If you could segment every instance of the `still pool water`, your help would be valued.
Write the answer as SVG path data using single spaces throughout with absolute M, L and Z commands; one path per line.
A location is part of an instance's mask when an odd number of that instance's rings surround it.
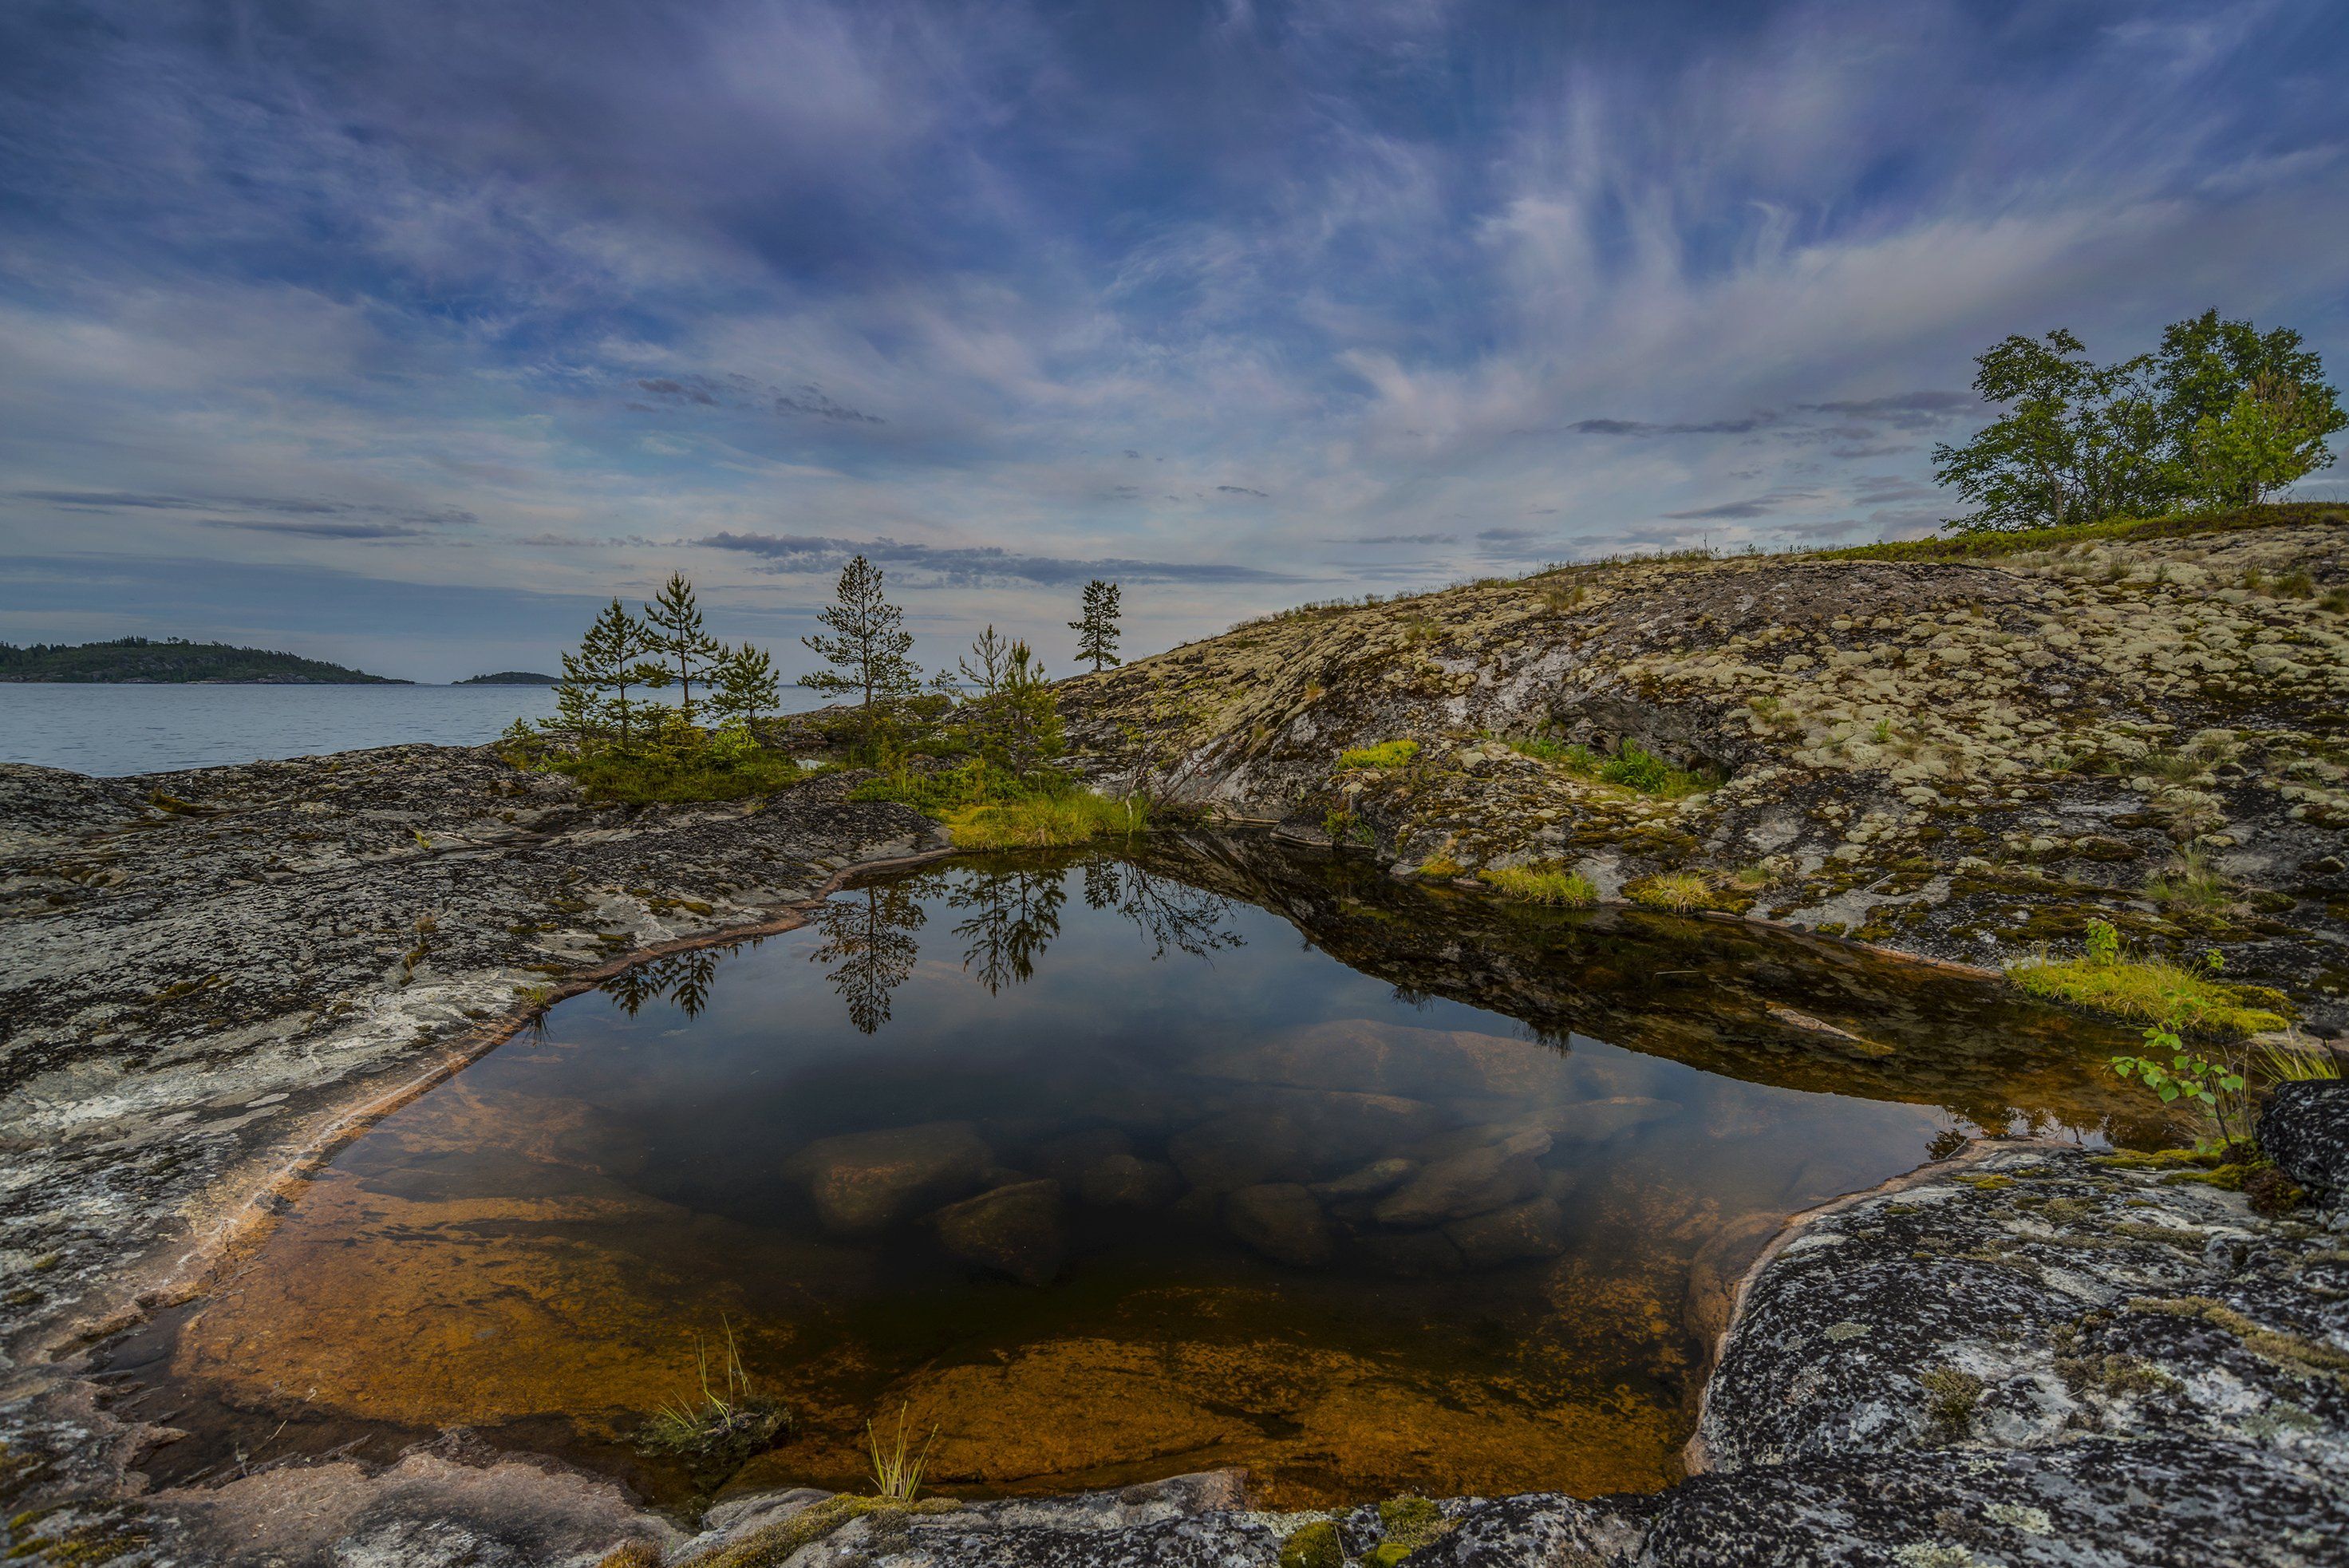
M 1972 982 L 1889 970 L 1843 950 L 1635 914 L 1542 915 L 1204 836 L 1149 857 L 973 861 L 892 876 L 833 898 L 804 929 L 657 964 L 580 999 L 383 1123 L 340 1157 L 235 1278 L 114 1351 L 124 1401 L 191 1433 L 157 1456 L 162 1480 L 332 1449 L 383 1454 L 445 1425 L 601 1467 L 674 1506 L 730 1486 L 859 1486 L 867 1418 L 936 1433 L 931 1480 L 968 1495 L 1055 1491 L 1238 1464 L 1272 1504 L 1309 1507 L 1393 1494 L 1658 1489 L 1674 1480 L 1702 1368 L 1688 1293 L 1701 1253 L 1724 1236 L 1757 1244 L 1767 1220 L 1909 1168 L 1960 1130 L 2019 1123 L 2094 1137 L 2111 1109 L 2096 1067 L 2109 1044 Z M 675 1456 L 640 1447 L 650 1417 L 698 1393 L 698 1355 L 723 1356 L 730 1335 L 755 1390 L 791 1412 L 762 1452 Z

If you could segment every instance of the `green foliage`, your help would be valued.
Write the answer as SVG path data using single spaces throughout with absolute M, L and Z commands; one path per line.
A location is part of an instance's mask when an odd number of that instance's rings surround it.
M 1615 753 L 1604 756 L 1579 743 L 1568 744 L 1543 736 L 1508 742 L 1514 751 L 1563 768 L 1569 773 L 1640 793 L 1673 800 L 1717 787 L 1721 780 L 1712 774 L 1682 768 L 1629 740 L 1620 742 Z
M 2255 1055 L 2261 1078 L 2268 1082 L 2335 1080 L 2342 1076 L 2340 1060 L 2328 1050 L 2262 1042 Z
M 1080 634 L 1076 657 L 1081 662 L 1091 662 L 1094 673 L 1123 662 L 1115 652 L 1120 637 L 1120 587 L 1113 582 L 1094 578 L 1084 588 L 1080 619 L 1066 624 Z
M 2170 910 L 2212 915 L 2227 909 L 2233 903 L 2233 894 L 2202 850 L 2189 847 L 2174 858 L 2168 866 L 2148 877 L 2143 886 L 2147 898 Z
M 1120 837 L 1148 830 L 1149 807 L 1138 798 L 1113 799 L 1074 788 L 1064 794 L 1037 796 L 995 805 L 976 806 L 949 815 L 945 820 L 956 847 L 977 851 L 1072 846 L 1108 837 Z
M 1551 867 L 1490 867 L 1479 871 L 1478 878 L 1511 899 L 1557 908 L 1587 909 L 1596 905 L 1599 897 L 1597 886 L 1583 873 Z
M 2116 934 L 2106 921 L 2091 922 L 2086 956 L 2072 961 L 2038 956 L 2009 969 L 2009 980 L 2028 995 L 2076 1006 L 2142 1026 L 2161 1025 L 2180 1035 L 2213 1039 L 2236 1038 L 2285 1028 L 2284 1000 L 2272 991 L 2222 982 L 2207 960 L 2199 972 L 2169 962 L 2124 955 Z
M 1720 907 L 1720 901 L 1703 875 L 1691 872 L 1678 872 L 1657 875 L 1626 884 L 1623 889 L 1626 898 L 1641 906 L 1682 913 Z
M 908 1407 L 902 1404 L 893 1440 L 885 1445 L 868 1418 L 867 1436 L 876 1494 L 885 1501 L 902 1503 L 912 1502 L 919 1491 L 928 1456 L 938 1428 L 934 1425 L 918 1454 L 910 1450 L 907 1428 Z
M 779 680 L 769 653 L 746 642 L 732 649 L 724 651 L 711 670 L 715 684 L 709 706 L 724 722 L 748 726 L 776 707 L 780 698 Z
M 20 647 L 0 641 L 0 682 L 112 682 L 171 683 L 198 682 L 317 684 L 410 684 L 287 653 L 171 638 L 160 640 L 129 637 L 79 645 L 36 644 Z
M 1342 750 L 1335 764 L 1336 772 L 1403 767 L 1413 762 L 1420 750 L 1420 742 L 1411 739 L 1400 739 Z
M 590 802 L 633 805 L 726 801 L 770 794 L 798 783 L 811 773 L 787 754 L 762 748 L 740 723 L 730 723 L 708 735 L 689 726 L 671 709 L 660 729 L 636 745 L 596 748 L 584 753 L 507 753 L 578 781 Z
M 1367 1565 L 1390 1568 L 1441 1538 L 1454 1528 L 1436 1504 L 1426 1498 L 1404 1494 L 1382 1501 L 1377 1505 L 1383 1538 L 1378 1547 L 1361 1560 Z
M 843 568 L 833 601 L 817 618 L 831 632 L 807 635 L 801 641 L 832 668 L 801 675 L 797 684 L 830 696 L 857 695 L 867 760 L 874 760 L 876 709 L 913 696 L 920 688 L 920 671 L 909 658 L 914 638 L 902 626 L 903 611 L 884 597 L 884 572 L 860 554 Z
M 726 650 L 707 632 L 692 586 L 679 574 L 673 573 L 655 599 L 647 605 L 643 619 L 645 648 L 660 674 L 648 683 L 663 689 L 674 680 L 680 688 L 681 710 L 688 721 L 694 717 L 693 684 L 698 679 L 707 683 Z
M 709 1346 L 696 1335 L 698 1397 L 664 1404 L 639 1435 L 638 1447 L 646 1452 L 673 1455 L 723 1468 L 733 1467 L 767 1446 L 790 1419 L 787 1408 L 757 1394 L 744 1366 L 730 1323 L 724 1323 L 725 1352 L 719 1386 L 713 1387 Z
M 2088 360 L 2081 340 L 2060 327 L 2039 340 L 2013 335 L 1978 358 L 1975 390 L 2007 411 L 1962 446 L 1935 448 L 1936 478 L 1960 492 L 1975 510 L 1957 526 L 1963 532 L 2063 528 L 2122 517 L 2159 515 L 2183 506 L 2222 508 L 2247 505 L 2333 460 L 2325 438 L 2349 425 L 2333 388 L 2323 383 L 2321 360 L 2289 327 L 2261 333 L 2248 321 L 2221 321 L 2214 310 L 2166 329 L 2159 350 L 2102 367 Z

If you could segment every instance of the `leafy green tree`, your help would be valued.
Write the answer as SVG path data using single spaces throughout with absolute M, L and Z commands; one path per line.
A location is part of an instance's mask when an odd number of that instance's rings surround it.
M 714 686 L 709 704 L 723 721 L 743 722 L 746 726 L 777 706 L 780 699 L 779 680 L 769 653 L 746 642 L 724 653 L 712 669 Z
M 680 574 L 673 573 L 657 597 L 647 605 L 644 618 L 647 649 L 662 667 L 664 679 L 654 683 L 664 687 L 671 678 L 680 686 L 682 712 L 689 722 L 694 713 L 693 685 L 696 680 L 709 682 L 715 664 L 726 650 L 707 632 L 693 587 Z
M 1076 659 L 1092 664 L 1094 672 L 1123 663 L 1115 649 L 1120 638 L 1120 588 L 1116 583 L 1094 578 L 1084 588 L 1080 619 L 1067 624 L 1080 634 Z
M 2244 506 L 2334 461 L 2326 439 L 2349 424 L 2318 358 L 2290 327 L 2261 332 L 2250 321 L 2226 321 L 2214 310 L 2166 328 L 2159 350 L 2107 366 L 2094 365 L 2077 337 L 2060 328 L 2038 341 L 2013 335 L 1979 358 L 1974 387 L 1986 400 L 2007 405 L 2005 413 L 1964 445 L 1935 447 L 1936 476 L 1974 504 L 1974 514 L 1955 525 L 1967 532 L 2064 526 L 2117 516 L 2161 514 L 2183 504 L 2209 507 Z
M 2166 510 L 2173 484 L 2163 460 L 2163 422 L 2150 354 L 2100 368 L 2086 359 L 2085 346 L 2072 333 L 2058 327 L 2042 342 L 2014 334 L 1980 357 L 1973 388 L 1986 401 L 2010 405 L 2006 413 L 1962 446 L 1937 445 L 1934 454 L 1937 481 L 1958 490 L 1977 510 L 1958 526 L 1968 532 L 2063 526 L 2127 514 L 2154 514 Z
M 884 572 L 859 554 L 842 570 L 834 602 L 818 616 L 833 635 L 812 634 L 801 639 L 833 668 L 801 675 L 797 684 L 830 696 L 858 694 L 865 750 L 872 750 L 878 706 L 913 696 L 919 689 L 919 670 L 908 657 L 914 639 L 902 627 L 902 610 L 884 597 Z

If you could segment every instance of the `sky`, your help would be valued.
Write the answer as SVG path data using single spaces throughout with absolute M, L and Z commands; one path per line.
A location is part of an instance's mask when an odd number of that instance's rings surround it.
M 2339 0 L 2207 4 L 1362 0 L 1101 4 L 585 0 L 326 5 L 18 0 L 0 9 L 0 640 L 177 635 L 276 647 L 422 680 L 553 664 L 603 600 L 687 574 L 720 636 L 768 646 L 789 674 L 845 559 L 874 559 L 933 667 L 985 624 L 1029 637 L 1064 671 L 1082 583 L 1120 581 L 1132 655 L 1297 601 L 1401 591 L 1628 549 L 1830 545 L 1925 534 L 1957 508 L 1931 484 L 1931 451 L 1991 417 L 1969 389 L 1972 357 L 2006 334 L 2069 327 L 2102 358 L 2151 348 L 2163 324 L 2206 309 L 2300 328 L 2340 380 L 2349 350 L 2349 28 Z

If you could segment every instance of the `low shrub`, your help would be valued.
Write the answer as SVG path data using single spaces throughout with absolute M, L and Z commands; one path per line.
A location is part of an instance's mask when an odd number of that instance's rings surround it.
M 1511 748 L 1522 754 L 1561 767 L 1573 774 L 1638 793 L 1667 799 L 1682 798 L 1717 787 L 1723 780 L 1709 772 L 1683 768 L 1627 739 L 1609 755 L 1602 755 L 1579 743 L 1568 744 L 1543 737 L 1509 741 Z
M 1552 868 L 1523 867 L 1493 867 L 1478 872 L 1479 878 L 1505 896 L 1516 900 L 1557 908 L 1587 909 L 1599 902 L 1599 889 L 1589 877 L 1580 872 Z
M 600 804 L 649 805 L 726 801 L 767 794 L 792 786 L 812 773 L 784 753 L 761 749 L 729 757 L 712 751 L 680 753 L 606 751 L 582 757 L 550 757 L 543 765 L 578 782 L 588 800 Z

